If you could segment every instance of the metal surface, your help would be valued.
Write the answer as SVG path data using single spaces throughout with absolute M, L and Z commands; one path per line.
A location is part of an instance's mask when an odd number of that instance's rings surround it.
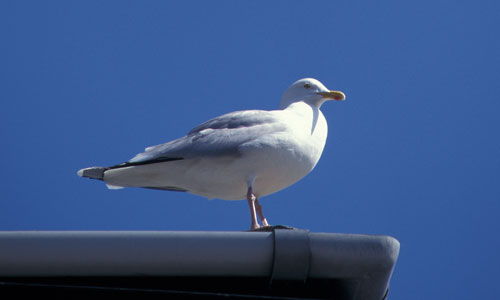
M 304 281 L 309 277 L 311 250 L 309 240 L 309 231 L 303 230 L 274 230 L 274 237 L 273 269 L 271 275 L 271 280 L 293 280 Z
M 277 281 L 310 282 L 325 280 L 333 283 L 331 288 L 341 290 L 344 299 L 383 299 L 386 294 L 391 276 L 399 251 L 399 242 L 392 237 L 348 234 L 312 233 L 301 230 L 287 230 L 277 229 L 270 232 L 177 232 L 143 231 L 24 231 L 0 232 L 0 277 L 6 278 L 61 277 L 161 277 L 224 278 L 267 278 L 270 283 Z

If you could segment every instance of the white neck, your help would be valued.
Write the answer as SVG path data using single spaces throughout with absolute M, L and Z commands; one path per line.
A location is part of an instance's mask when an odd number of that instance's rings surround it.
M 299 101 L 300 102 L 295 102 L 287 106 L 283 111 L 291 112 L 300 117 L 304 122 L 301 126 L 306 125 L 309 129 L 311 136 L 315 131 L 317 129 L 318 121 L 326 122 L 322 113 L 318 107 L 307 102 Z

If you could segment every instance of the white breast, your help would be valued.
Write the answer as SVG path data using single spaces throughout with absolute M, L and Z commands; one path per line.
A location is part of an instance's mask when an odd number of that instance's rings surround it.
M 255 176 L 254 191 L 257 196 L 264 196 L 281 190 L 295 183 L 309 173 L 315 166 L 319 160 L 323 151 L 327 136 L 327 124 L 323 115 L 319 109 L 315 107 L 302 102 L 298 102 L 289 106 L 288 108 L 282 111 L 284 121 L 288 124 L 288 130 L 269 136 L 265 136 L 258 140 L 241 147 L 246 160 L 252 161 L 255 165 Z

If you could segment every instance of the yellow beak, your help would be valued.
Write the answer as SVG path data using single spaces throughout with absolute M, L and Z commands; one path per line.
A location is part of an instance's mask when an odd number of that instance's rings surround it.
M 331 99 L 339 101 L 341 100 L 345 100 L 345 95 L 343 92 L 339 91 L 332 91 L 334 90 L 327 92 L 319 92 L 316 94 L 322 95 L 324 98 Z

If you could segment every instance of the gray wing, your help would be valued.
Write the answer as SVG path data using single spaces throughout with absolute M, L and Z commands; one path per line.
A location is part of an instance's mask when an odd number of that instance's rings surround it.
M 141 153 L 137 155 L 126 163 L 128 165 L 134 165 L 198 157 L 229 155 L 240 156 L 239 149 L 240 145 L 254 140 L 266 135 L 286 130 L 286 125 L 280 119 L 278 115 L 280 111 L 270 111 L 251 110 L 245 111 L 232 112 L 210 120 L 194 128 L 185 136 L 167 143 L 146 148 L 145 152 Z

